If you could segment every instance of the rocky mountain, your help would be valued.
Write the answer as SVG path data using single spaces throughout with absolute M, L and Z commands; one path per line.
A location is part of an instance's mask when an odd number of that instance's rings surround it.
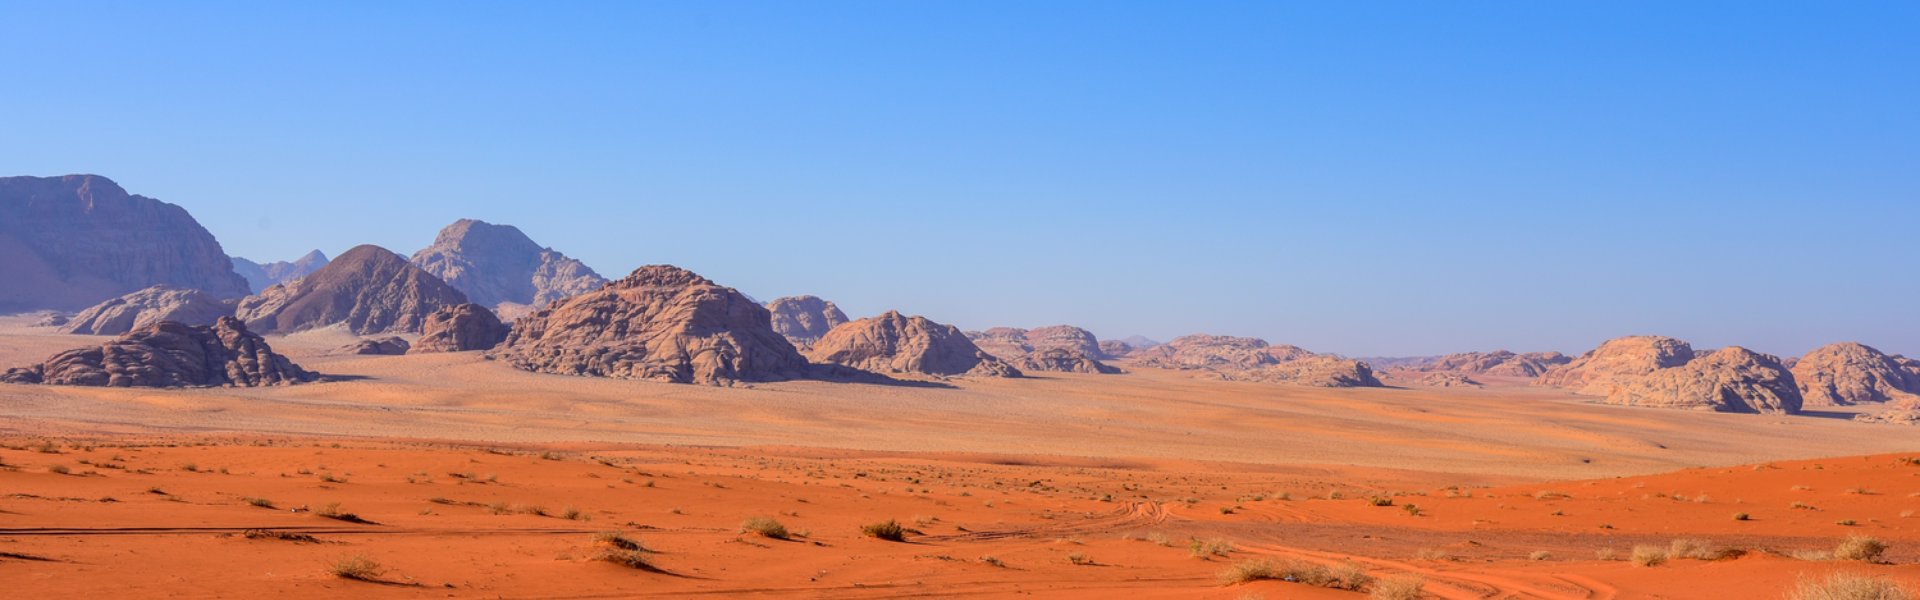
M 1196 334 L 1178 338 L 1163 344 L 1132 352 L 1128 357 L 1129 363 L 1145 367 L 1205 371 L 1215 376 L 1231 380 L 1260 381 L 1331 387 L 1376 387 L 1382 385 L 1368 364 L 1360 361 L 1328 355 L 1320 355 L 1295 346 L 1270 344 L 1258 338 Z
M 1920 396 L 1920 361 L 1896 355 L 1889 355 L 1866 345 L 1847 342 L 1831 344 L 1810 351 L 1792 366 L 1791 370 L 1802 394 L 1806 406 L 1835 406 L 1887 402 Z
M 161 283 L 184 289 L 198 289 L 220 299 L 237 298 L 249 292 L 245 280 L 235 273 L 218 241 L 181 207 L 127 192 L 108 178 L 92 175 L 72 175 L 61 177 L 0 177 L 0 282 L 0 314 L 40 309 L 75 310 Z
M 1624 405 L 1711 410 L 1725 412 L 1798 413 L 1804 403 L 1793 376 L 1776 358 L 1738 347 L 1726 347 L 1695 358 L 1684 364 L 1621 381 L 1607 397 L 1606 403 Z
M 1686 341 L 1657 336 L 1632 336 L 1611 340 L 1566 364 L 1552 368 L 1535 383 L 1568 389 L 1578 393 L 1601 396 L 1610 404 L 1741 412 L 1798 413 L 1804 403 L 1793 375 L 1778 358 L 1733 346 L 1703 354 L 1696 353 Z
M 468 303 L 442 306 L 427 316 L 421 328 L 421 336 L 408 352 L 415 353 L 455 352 L 491 349 L 506 339 L 509 334 L 509 327 L 501 322 L 493 313 L 478 304 Z
M 1141 350 L 1154 347 L 1163 343 L 1143 336 L 1133 335 L 1119 340 L 1135 350 Z
M 1553 367 L 1571 362 L 1571 358 L 1557 352 L 1545 352 L 1518 354 L 1503 349 L 1491 352 L 1471 352 L 1445 355 L 1404 367 L 1409 370 L 1420 372 L 1451 372 L 1460 374 L 1534 378 L 1543 374 Z
M 596 290 L 557 301 L 516 322 L 506 341 L 493 354 L 518 368 L 536 372 L 717 385 L 793 378 L 807 374 L 807 362 L 786 339 L 772 329 L 769 311 L 732 288 L 724 287 L 684 269 L 666 265 L 645 266 Z
M 606 283 L 605 279 L 582 263 L 550 248 L 540 246 L 517 228 L 509 225 L 497 225 L 470 219 L 461 219 L 442 229 L 432 244 L 414 254 L 411 262 L 466 294 L 470 301 L 506 313 L 527 312 L 556 300 L 598 289 Z
M 403 355 L 408 353 L 412 346 L 406 339 L 396 336 L 386 336 L 384 337 L 364 339 L 337 349 L 330 353 L 340 355 Z
M 261 337 L 248 331 L 242 322 L 232 317 L 222 317 L 211 327 L 197 327 L 169 321 L 148 324 L 98 346 L 66 351 L 32 367 L 10 369 L 0 377 L 0 382 L 82 386 L 147 387 L 269 386 L 313 381 L 317 377 L 274 352 Z
M 318 270 L 329 262 L 328 256 L 318 250 L 314 250 L 293 261 L 279 261 L 267 263 L 259 263 L 240 257 L 234 257 L 230 259 L 235 271 L 246 279 L 252 291 L 257 293 L 273 285 L 287 282 L 304 276 Z
M 802 295 L 778 298 L 766 304 L 771 316 L 773 329 L 797 347 L 804 348 L 809 346 L 833 328 L 849 321 L 848 317 L 833 303 L 811 295 Z
M 163 321 L 172 321 L 193 326 L 213 325 L 219 318 L 234 315 L 233 303 L 220 300 L 205 292 L 157 285 L 106 301 L 82 311 L 66 320 L 60 329 L 69 333 L 99 335 L 120 335 L 136 329 Z
M 1028 330 L 1008 327 L 999 327 L 965 334 L 978 348 L 1024 371 L 1035 372 L 1075 372 L 1113 374 L 1121 371 L 1102 362 L 1107 355 L 1102 349 L 1101 342 L 1091 332 L 1077 327 L 1058 325 Z
M 428 314 L 443 306 L 467 303 L 465 295 L 398 255 L 377 246 L 363 245 L 349 250 L 314 273 L 287 283 L 278 284 L 240 302 L 237 313 L 250 327 L 263 333 L 290 332 L 339 324 L 358 335 L 419 331 Z
M 1020 377 L 1019 370 L 979 348 L 955 327 L 934 322 L 919 316 L 906 317 L 895 310 L 878 316 L 849 322 L 834 328 L 813 345 L 807 356 L 817 362 L 836 364 L 881 374 L 908 373 L 941 376 L 965 375 L 1003 377 Z
M 1596 348 L 1566 363 L 1550 369 L 1537 380 L 1537 384 L 1562 388 L 1589 395 L 1609 395 L 1620 382 L 1648 375 L 1658 370 L 1681 366 L 1692 360 L 1695 355 L 1690 345 L 1684 341 L 1660 336 L 1629 336 L 1606 341 Z
M 1098 345 L 1102 357 L 1110 359 L 1118 359 L 1127 357 L 1136 349 L 1125 341 L 1114 340 L 1101 340 Z

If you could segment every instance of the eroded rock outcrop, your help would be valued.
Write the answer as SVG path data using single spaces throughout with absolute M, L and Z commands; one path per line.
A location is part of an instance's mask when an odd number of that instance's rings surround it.
M 143 196 L 131 195 L 108 178 L 91 175 L 71 175 L 62 177 L 0 177 L 0 283 L 0 315 L 37 309 L 76 310 L 155 285 L 201 290 L 221 300 L 247 295 L 247 283 L 234 271 L 218 241 L 181 207 Z
M 506 341 L 494 353 L 517 368 L 536 372 L 717 385 L 793 378 L 807 374 L 807 362 L 785 338 L 772 330 L 770 312 L 744 295 L 678 267 L 653 264 L 594 291 L 562 299 L 516 322 Z
M 334 350 L 331 354 L 350 355 L 382 355 L 391 356 L 408 354 L 412 344 L 403 338 L 396 336 L 385 336 L 383 337 L 363 339 L 359 341 Z
M 266 263 L 258 263 L 242 257 L 232 257 L 231 262 L 235 271 L 245 279 L 255 294 L 273 285 L 288 282 L 312 273 L 325 266 L 330 261 L 325 254 L 316 249 L 292 261 L 278 261 Z
M 1019 370 L 979 348 L 955 327 L 937 323 L 920 316 L 904 316 L 895 310 L 875 317 L 856 320 L 837 326 L 815 343 L 807 356 L 817 362 L 836 364 L 881 374 L 907 373 L 940 376 L 965 376 L 1020 377 Z
M 1451 354 L 1407 366 L 1407 370 L 1428 373 L 1446 372 L 1477 375 L 1534 378 L 1544 374 L 1553 367 L 1571 362 L 1571 358 L 1557 352 L 1516 353 L 1504 350 L 1489 352 L 1474 352 Z
M 432 244 L 414 254 L 411 262 L 465 293 L 471 302 L 505 313 L 530 312 L 556 300 L 598 289 L 607 281 L 584 264 L 557 251 L 537 244 L 517 228 L 509 225 L 497 225 L 470 219 L 462 219 L 442 229 Z
M 509 336 L 509 327 L 501 322 L 491 311 L 477 304 L 467 303 L 456 305 L 443 306 L 429 314 L 422 326 L 420 337 L 412 346 L 408 353 L 458 352 L 492 349 Z
M 145 325 L 102 345 L 66 351 L 32 367 L 11 369 L 0 377 L 0 382 L 83 386 L 148 387 L 269 386 L 313 381 L 317 377 L 274 352 L 266 342 L 234 317 L 221 317 L 213 326 L 199 327 L 168 321 Z
M 1629 336 L 1606 341 L 1598 347 L 1567 363 L 1550 369 L 1537 380 L 1538 384 L 1572 390 L 1578 393 L 1593 395 L 1608 395 L 1622 382 L 1645 376 L 1660 370 L 1683 365 L 1694 359 L 1694 351 L 1688 343 L 1677 339 L 1659 336 Z
M 1660 369 L 1645 375 L 1618 380 L 1615 388 L 1607 395 L 1606 402 L 1612 404 L 1738 412 L 1798 413 L 1802 406 L 1802 399 L 1793 376 L 1777 358 L 1738 347 L 1726 347 L 1695 358 L 1682 365 Z
M 1896 355 L 1889 355 L 1866 345 L 1847 342 L 1831 344 L 1810 351 L 1792 366 L 1791 370 L 1802 394 L 1806 406 L 1838 406 L 1884 402 L 1920 397 L 1920 362 Z
M 1132 364 L 1148 367 L 1205 371 L 1228 380 L 1260 381 L 1329 387 L 1375 387 L 1383 385 L 1365 362 L 1335 356 L 1321 355 L 1291 345 L 1271 345 L 1257 338 L 1198 334 L 1180 337 L 1166 343 L 1131 353 L 1128 358 Z
M 833 303 L 812 295 L 802 295 L 778 298 L 766 304 L 772 319 L 771 324 L 774 331 L 785 337 L 798 348 L 808 347 L 834 328 L 849 321 L 848 317 Z
M 163 321 L 172 321 L 194 326 L 213 325 L 219 318 L 234 315 L 234 306 L 202 291 L 161 286 L 154 286 L 103 302 L 80 312 L 68 319 L 60 328 L 67 333 L 97 335 L 117 335 Z
M 287 283 L 278 284 L 240 302 L 236 314 L 252 328 L 263 333 L 290 332 L 341 324 L 355 334 L 418 332 L 426 317 L 439 307 L 467 303 L 465 295 L 396 254 L 374 245 L 362 245 L 347 251 L 316 272 Z
M 1105 374 L 1117 374 L 1123 372 L 1119 368 L 1111 366 L 1075 348 L 1065 347 L 1041 348 L 1017 357 L 1009 363 L 1024 372 L 1063 372 Z
M 1032 329 L 1000 327 L 964 334 L 980 349 L 1026 372 L 1068 372 L 1114 374 L 1122 371 L 1100 361 L 1107 356 L 1103 351 L 1100 340 L 1086 329 L 1066 325 L 1057 325 Z

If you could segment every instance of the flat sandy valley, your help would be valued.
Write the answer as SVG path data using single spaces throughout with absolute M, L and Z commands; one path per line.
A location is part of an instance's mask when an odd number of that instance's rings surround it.
M 1366 593 L 1285 581 L 1229 582 L 1237 564 L 1363 572 L 1381 582 L 1420 577 L 1430 598 L 1776 598 L 1800 577 L 1850 571 L 1920 584 L 1920 437 L 1911 428 L 1851 422 L 1846 412 L 1783 416 L 1627 408 L 1540 387 L 1332 389 L 1210 380 L 1184 372 L 1132 368 L 1126 375 L 1041 374 L 1026 378 L 860 384 L 799 381 L 724 388 L 521 373 L 473 352 L 400 356 L 330 356 L 349 336 L 321 331 L 269 338 L 276 350 L 336 380 L 293 387 L 167 390 L 0 385 L 0 594 L 9 597 L 387 597 L 617 598 L 638 596 L 939 597 L 1362 598 Z M 0 322 L 0 366 L 24 365 L 93 339 Z M 1824 555 L 1859 534 L 1886 542 L 1884 562 L 1834 560 Z M 377 563 L 371 582 L 334 577 L 329 569 L 354 556 Z M 861 526 L 894 519 L 907 531 L 903 542 L 863 536 Z M 755 517 L 779 522 L 785 538 L 742 531 Z M 1649 566 L 1631 559 L 1655 545 L 1672 557 Z M 598 559 L 611 555 L 641 557 L 645 566 Z

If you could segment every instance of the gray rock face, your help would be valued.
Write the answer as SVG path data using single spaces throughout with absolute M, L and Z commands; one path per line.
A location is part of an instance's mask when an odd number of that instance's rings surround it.
M 772 327 L 797 347 L 808 347 L 833 328 L 849 321 L 848 317 L 833 303 L 811 295 L 803 295 L 778 298 L 765 305 L 772 316 Z
M 1019 370 L 979 348 L 955 327 L 934 322 L 919 316 L 907 317 L 896 311 L 889 311 L 880 316 L 852 321 L 836 327 L 815 343 L 808 353 L 808 358 L 818 362 L 842 365 L 870 372 L 884 374 L 907 373 L 941 376 L 966 375 L 1000 377 L 1020 377 Z
M 172 321 L 193 326 L 212 326 L 219 318 L 233 315 L 234 306 L 201 291 L 160 286 L 154 286 L 95 305 L 67 319 L 61 330 L 68 333 L 96 335 L 117 335 L 163 321 Z
M 1806 406 L 1837 406 L 1887 402 L 1920 397 L 1920 363 L 1904 357 L 1886 354 L 1862 344 L 1848 342 L 1831 344 L 1810 351 L 1792 366 L 1791 370 L 1800 389 Z
M 212 327 L 196 327 L 168 321 L 145 325 L 103 345 L 61 352 L 40 365 L 13 369 L 0 376 L 0 382 L 59 385 L 127 387 L 183 387 L 288 385 L 316 380 L 316 376 L 275 353 L 261 337 L 248 331 L 242 322 L 232 317 L 221 317 Z
M 0 177 L 0 283 L 0 314 L 40 309 L 75 310 L 158 284 L 200 290 L 222 300 L 246 295 L 246 282 L 235 274 L 220 244 L 181 207 L 129 193 L 107 178 L 91 175 L 73 175 L 62 177 Z
M 463 218 L 441 230 L 432 245 L 415 253 L 411 262 L 466 294 L 470 301 L 497 310 L 504 304 L 525 306 L 528 312 L 560 299 L 592 291 L 608 281 L 582 263 L 550 248 L 540 246 L 515 227 Z
M 395 336 L 384 336 L 386 337 L 364 339 L 335 350 L 332 354 L 351 355 L 403 355 L 408 353 L 411 348 L 411 344 L 403 338 Z
M 459 352 L 491 349 L 506 339 L 509 334 L 509 327 L 501 322 L 494 314 L 478 304 L 466 304 L 443 306 L 429 315 L 423 325 L 420 338 L 411 348 L 409 353 Z
M 770 312 L 739 292 L 672 265 L 649 265 L 591 292 L 563 299 L 517 321 L 507 339 L 493 354 L 518 368 L 535 372 L 716 385 L 795 378 L 807 375 L 808 363 L 785 338 L 772 330 Z
M 267 263 L 257 263 L 241 257 L 232 257 L 231 261 L 236 272 L 246 279 L 253 292 L 257 293 L 276 284 L 285 283 L 312 273 L 325 266 L 329 261 L 325 254 L 316 249 L 293 261 L 279 261 Z
M 291 332 L 339 324 L 360 335 L 419 331 L 428 314 L 443 306 L 467 303 L 467 298 L 462 293 L 391 252 L 377 246 L 363 245 L 350 250 L 312 274 L 284 284 L 278 284 L 240 302 L 236 314 L 252 328 L 263 333 Z

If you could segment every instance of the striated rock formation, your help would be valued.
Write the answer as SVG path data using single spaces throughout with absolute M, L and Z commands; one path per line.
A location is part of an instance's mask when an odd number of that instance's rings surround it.
M 605 279 L 582 263 L 550 248 L 540 246 L 514 226 L 497 225 L 470 219 L 462 219 L 442 229 L 433 244 L 415 253 L 411 262 L 466 294 L 472 302 L 497 310 L 508 304 L 506 312 L 521 312 L 520 306 L 536 309 L 556 300 L 596 290 L 606 283 Z
M 1537 380 L 1537 384 L 1562 388 L 1589 395 L 1608 395 L 1621 382 L 1648 375 L 1658 370 L 1684 365 L 1695 357 L 1690 345 L 1680 340 L 1658 336 L 1631 336 L 1606 341 L 1593 350 L 1565 364 L 1550 369 Z
M 237 315 L 251 327 L 264 333 L 289 332 L 340 324 L 359 335 L 395 332 L 418 332 L 428 314 L 443 306 L 466 303 L 464 294 L 391 252 L 374 245 L 363 245 L 351 249 L 314 273 L 290 282 L 273 286 L 258 295 L 247 297 L 240 302 Z
M 421 329 L 421 336 L 408 352 L 415 353 L 454 352 L 491 349 L 506 339 L 509 333 L 509 327 L 501 322 L 494 314 L 478 304 L 469 303 L 443 306 L 428 315 Z
M 627 277 L 593 291 L 557 301 L 519 321 L 495 354 L 520 369 L 538 372 L 689 383 L 721 384 L 794 378 L 806 374 L 807 363 L 786 339 L 773 331 L 769 311 L 735 290 L 715 283 L 686 270 L 666 265 L 643 266 Z
M 1275 346 L 1257 338 L 1197 334 L 1177 338 L 1167 343 L 1131 353 L 1128 358 L 1133 364 L 1149 367 L 1188 370 L 1203 370 L 1228 380 L 1260 381 L 1331 387 L 1377 387 L 1383 385 L 1365 362 L 1333 356 L 1319 355 L 1295 346 L 1285 345 Z
M 325 266 L 329 261 L 325 254 L 316 249 L 293 261 L 279 261 L 268 263 L 257 263 L 241 257 L 234 257 L 230 259 L 235 271 L 246 279 L 252 291 L 257 293 L 273 285 L 288 282 L 312 273 Z
M 234 272 L 220 244 L 181 207 L 142 196 L 132 195 L 107 178 L 91 175 L 72 175 L 63 177 L 0 177 L 0 283 L 0 315 L 37 309 L 75 310 L 158 284 L 201 290 L 221 299 L 241 297 L 248 292 L 245 281 Z
M 1414 381 L 1417 385 L 1433 387 L 1483 387 L 1480 383 L 1459 372 L 1426 372 L 1418 374 Z
M 116 335 L 162 321 L 171 321 L 194 326 L 213 325 L 219 318 L 233 315 L 234 307 L 202 291 L 161 286 L 154 286 L 95 305 L 69 318 L 61 327 L 62 331 L 75 334 Z
M 1606 403 L 1624 405 L 1711 410 L 1728 412 L 1798 413 L 1802 406 L 1802 399 L 1793 376 L 1776 358 L 1738 347 L 1726 347 L 1698 357 L 1682 365 L 1660 369 L 1645 375 L 1617 380 L 1616 386 L 1607 396 Z
M 804 348 L 809 346 L 833 328 L 849 321 L 848 317 L 833 303 L 811 295 L 803 295 L 778 298 L 766 304 L 772 319 L 772 328 L 797 347 Z
M 332 354 L 355 355 L 403 355 L 409 352 L 411 345 L 407 340 L 396 336 L 388 336 L 384 337 L 364 339 L 335 350 Z
M 1135 350 L 1141 350 L 1161 345 L 1161 342 L 1143 336 L 1133 335 L 1119 340 Z
M 1909 425 L 1920 425 L 1920 396 L 1909 396 L 1887 402 L 1884 410 L 1872 413 L 1855 415 L 1853 420 L 1861 422 Z
M 1100 354 L 1103 358 L 1114 359 L 1119 359 L 1128 357 L 1136 348 L 1123 341 L 1113 340 L 1101 340 L 1098 344 Z
M 1091 332 L 1077 327 L 1058 325 L 1029 330 L 1009 327 L 1000 327 L 964 334 L 980 349 L 1025 371 L 1079 372 L 1109 374 L 1120 373 L 1120 370 L 1099 361 L 1107 355 L 1102 351 L 1101 342 Z
M 979 348 L 955 327 L 937 323 L 919 316 L 907 317 L 896 311 L 889 311 L 879 316 L 852 321 L 834 328 L 814 344 L 807 356 L 814 361 L 842 365 L 877 373 L 911 373 L 942 376 L 967 375 L 1003 377 L 1020 377 L 1019 370 Z
M 1504 376 L 1532 378 L 1540 376 L 1553 367 L 1571 362 L 1570 358 L 1558 352 L 1549 352 L 1518 354 L 1503 349 L 1492 352 L 1471 352 L 1446 355 L 1406 367 L 1410 370 L 1424 373 L 1449 372 L 1470 375 Z
M 315 380 L 315 376 L 275 353 L 261 337 L 248 331 L 242 322 L 232 317 L 221 317 L 212 327 L 196 327 L 168 321 L 148 324 L 99 346 L 66 351 L 32 367 L 11 369 L 0 377 L 0 382 L 84 386 L 149 387 L 263 386 L 292 384 Z
M 1802 394 L 1806 406 L 1835 406 L 1885 402 L 1920 397 L 1920 363 L 1897 355 L 1887 355 L 1874 348 L 1856 343 L 1833 343 L 1810 351 L 1792 366 L 1791 370 Z

